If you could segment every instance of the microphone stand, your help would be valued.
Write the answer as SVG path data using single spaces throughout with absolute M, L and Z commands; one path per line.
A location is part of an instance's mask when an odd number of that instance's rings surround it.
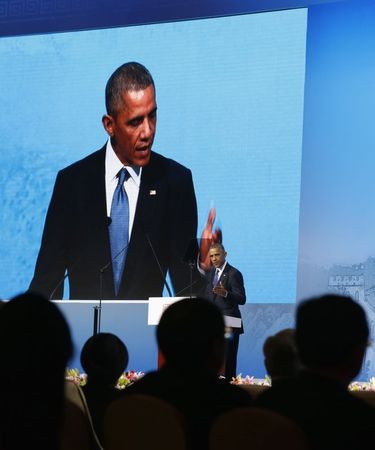
M 101 314 L 102 310 L 103 290 L 103 277 L 104 273 L 108 268 L 111 264 L 111 260 L 110 262 L 101 268 L 100 267 L 99 276 L 99 305 L 94 306 L 93 333 L 94 336 L 101 332 Z
M 193 296 L 193 273 L 196 262 L 192 260 L 190 262 L 189 260 L 190 276 L 190 294 L 189 296 L 191 300 Z
M 99 305 L 96 305 L 92 308 L 94 309 L 93 330 L 93 336 L 97 335 L 100 331 L 101 327 L 101 319 L 102 305 L 102 301 L 103 293 L 102 295 L 103 285 L 103 272 L 104 272 L 103 268 L 100 269 L 99 278 L 100 282 L 99 293 Z
M 105 272 L 111 265 L 113 260 L 115 260 L 120 254 L 126 250 L 129 245 L 129 242 L 125 247 L 120 250 L 107 264 L 100 268 L 99 273 L 99 305 L 94 306 L 93 332 L 94 336 L 100 332 L 101 328 L 101 314 L 102 310 L 103 292 L 103 276 Z
M 61 286 L 68 276 L 68 272 L 66 272 L 62 278 L 59 281 L 50 294 L 48 298 L 49 300 L 53 300 L 54 294 L 56 293 L 57 289 Z
M 99 299 L 99 305 L 94 306 L 93 332 L 94 336 L 100 333 L 101 323 L 102 300 L 102 296 L 103 274 L 103 268 L 101 268 L 99 277 L 100 277 Z
M 172 297 L 172 293 L 170 288 L 166 279 L 166 274 L 164 274 L 163 270 L 160 263 L 159 258 L 158 258 L 156 253 L 149 236 L 146 232 L 145 234 L 148 244 L 150 247 L 159 270 L 161 274 L 163 279 L 163 283 L 167 290 L 169 297 Z
M 189 290 L 189 298 L 192 299 L 193 297 L 193 287 L 196 283 L 197 282 L 193 282 L 193 276 L 194 270 L 196 266 L 199 253 L 198 248 L 198 242 L 197 238 L 192 238 L 194 239 L 191 239 L 185 252 L 185 254 L 182 260 L 183 262 L 188 264 L 190 269 L 190 274 L 189 272 L 190 277 Z

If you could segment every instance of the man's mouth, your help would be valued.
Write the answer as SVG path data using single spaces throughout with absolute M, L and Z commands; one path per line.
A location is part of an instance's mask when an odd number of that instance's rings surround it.
M 146 147 L 137 148 L 136 150 L 137 152 L 145 154 L 150 151 L 150 146 L 144 146 Z

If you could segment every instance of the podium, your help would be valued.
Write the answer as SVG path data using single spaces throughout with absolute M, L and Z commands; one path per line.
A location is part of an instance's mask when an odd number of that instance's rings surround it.
M 160 319 L 163 313 L 169 306 L 177 301 L 181 300 L 186 297 L 150 297 L 148 304 L 148 325 L 154 326 L 158 325 Z M 157 359 L 157 367 L 160 368 L 164 364 L 165 360 L 163 355 L 158 348 Z M 194 297 L 190 299 L 194 302 Z
M 148 300 L 139 301 L 135 300 L 124 301 L 116 300 L 104 300 L 102 304 L 101 331 L 116 334 L 126 345 L 129 352 L 129 362 L 127 370 L 132 370 L 145 372 L 157 369 L 157 348 L 155 332 L 157 327 L 148 325 Z M 74 347 L 74 353 L 73 357 L 68 364 L 70 368 L 77 368 L 82 371 L 80 361 L 80 353 L 83 346 L 87 339 L 92 336 L 93 330 L 93 323 L 94 307 L 99 305 L 97 300 L 56 300 L 54 302 L 62 312 L 67 320 L 71 331 Z
M 148 325 L 158 325 L 160 319 L 163 313 L 169 306 L 177 301 L 178 301 L 183 299 L 187 297 L 150 297 L 148 303 Z M 191 300 L 194 301 L 194 299 L 192 296 Z
M 177 301 L 181 300 L 186 297 L 153 297 L 149 298 L 148 311 L 148 325 L 158 325 L 160 319 L 162 315 L 166 308 Z M 241 328 L 242 323 L 241 319 L 236 317 L 224 315 L 223 317 L 226 329 L 226 333 L 231 330 L 237 328 Z M 158 369 L 164 364 L 164 358 L 160 351 L 158 351 Z M 221 373 L 224 373 L 226 367 L 222 367 Z M 191 301 L 194 301 L 194 297 L 191 297 Z
M 148 316 L 148 325 L 158 325 L 159 321 L 162 314 L 166 308 L 175 302 L 187 297 L 149 297 Z M 242 323 L 241 319 L 233 316 L 223 315 L 226 328 L 241 328 Z M 191 297 L 191 300 L 194 301 L 194 297 Z
M 129 354 L 129 361 L 127 370 L 132 370 L 146 372 L 158 369 L 158 349 L 156 339 L 156 326 L 164 309 L 170 304 L 182 298 L 177 297 L 164 297 L 153 303 L 154 297 L 150 302 L 146 300 L 105 300 L 101 302 L 102 313 L 101 318 L 101 332 L 107 332 L 115 334 L 126 344 Z M 54 302 L 62 312 L 67 320 L 71 331 L 74 348 L 74 355 L 68 363 L 70 368 L 78 368 L 81 372 L 80 353 L 84 344 L 93 333 L 93 326 L 94 308 L 99 305 L 99 300 L 55 300 Z M 156 306 L 156 302 L 159 310 L 157 320 L 149 324 L 149 305 Z
M 117 300 L 108 300 L 102 301 L 101 331 L 116 334 L 126 345 L 129 352 L 129 362 L 127 370 L 133 370 L 145 372 L 156 370 L 163 360 L 158 361 L 158 350 L 156 340 L 156 327 L 163 312 L 169 305 L 184 297 L 156 297 L 149 300 L 131 300 L 127 301 Z M 67 320 L 72 334 L 74 349 L 73 358 L 68 363 L 70 368 L 82 369 L 80 362 L 80 352 L 87 339 L 92 336 L 92 331 L 94 307 L 99 305 L 97 300 L 56 300 L 54 302 L 62 312 Z M 241 325 L 241 320 L 224 316 L 226 326 L 236 327 Z

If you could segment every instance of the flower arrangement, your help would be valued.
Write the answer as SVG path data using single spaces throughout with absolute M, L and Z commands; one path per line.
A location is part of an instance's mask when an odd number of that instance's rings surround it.
M 246 375 L 244 378 L 241 373 L 232 379 L 231 383 L 237 385 L 249 385 L 272 386 L 271 378 L 267 374 L 264 379 L 256 379 L 252 376 Z M 351 391 L 375 391 L 375 377 L 373 377 L 367 382 L 362 382 L 356 381 L 349 384 L 348 389 Z
M 354 382 L 350 383 L 349 388 L 350 391 L 375 391 L 375 377 L 373 377 L 367 382 Z
M 271 380 L 270 378 L 267 374 L 264 379 L 256 379 L 252 376 L 246 375 L 244 378 L 241 373 L 232 379 L 231 383 L 237 385 L 256 385 L 267 386 L 271 386 Z
M 240 385 L 248 385 L 271 386 L 271 379 L 267 374 L 264 379 L 257 379 L 250 375 L 242 376 L 242 373 L 241 373 L 232 379 L 231 384 Z M 132 384 L 136 381 L 144 376 L 144 372 L 126 371 L 120 377 L 115 388 L 124 389 Z M 68 369 L 66 371 L 65 379 L 73 382 L 81 386 L 85 385 L 87 381 L 87 375 L 81 372 L 77 369 Z M 350 383 L 348 389 L 351 391 L 375 391 L 375 377 L 373 377 L 367 382 L 361 382 L 357 381 Z
M 132 384 L 136 381 L 144 376 L 144 372 L 126 371 L 120 377 L 115 388 L 120 389 L 124 389 Z M 71 369 L 66 369 L 65 379 L 71 381 L 72 381 L 80 386 L 84 386 L 87 382 L 87 375 L 81 372 L 77 369 Z

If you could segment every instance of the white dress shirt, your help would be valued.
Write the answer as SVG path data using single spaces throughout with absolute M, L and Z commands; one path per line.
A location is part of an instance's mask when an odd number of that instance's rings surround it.
M 227 261 L 225 261 L 223 265 L 219 268 L 216 268 L 215 271 L 218 272 L 218 281 L 219 283 L 222 274 L 227 264 Z
M 105 177 L 106 199 L 107 216 L 110 217 L 113 196 L 119 179 L 116 176 L 121 169 L 125 167 L 130 176 L 124 183 L 125 190 L 128 197 L 129 207 L 129 241 L 131 236 L 140 186 L 142 170 L 141 167 L 124 166 L 115 153 L 111 144 L 110 140 L 109 138 L 106 146 L 105 165 Z

